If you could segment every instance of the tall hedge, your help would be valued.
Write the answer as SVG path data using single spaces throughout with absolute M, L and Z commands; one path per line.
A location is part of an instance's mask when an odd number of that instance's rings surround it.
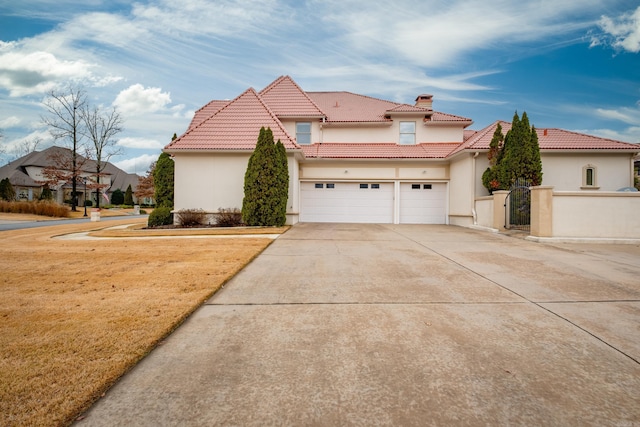
M 286 223 L 286 210 L 289 180 L 286 154 L 286 150 L 280 141 L 276 144 L 271 129 L 262 127 L 259 134 L 255 149 L 249 160 L 244 181 L 244 196 L 242 208 L 242 217 L 245 224 L 252 226 L 280 226 Z

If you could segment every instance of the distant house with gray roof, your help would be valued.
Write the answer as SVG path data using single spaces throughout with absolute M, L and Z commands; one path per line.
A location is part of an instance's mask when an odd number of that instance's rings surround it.
M 72 151 L 66 148 L 53 146 L 41 151 L 35 151 L 15 160 L 0 168 L 0 179 L 8 178 L 16 192 L 16 197 L 20 200 L 37 200 L 41 194 L 47 179 L 44 175 L 44 170 L 48 167 L 54 166 L 57 158 L 70 158 Z M 107 162 L 103 170 L 104 175 L 100 178 L 100 182 L 107 186 L 100 193 L 106 193 L 110 200 L 112 192 L 118 189 L 125 192 L 129 184 L 135 193 L 140 177 L 135 174 L 128 173 Z M 95 180 L 96 165 L 94 161 L 78 155 L 78 163 L 80 167 L 79 177 Z M 54 195 L 54 199 L 60 203 L 71 199 L 72 186 L 71 182 L 61 182 L 56 186 L 50 187 Z M 80 181 L 77 185 L 78 200 L 82 205 L 85 195 L 84 184 Z M 95 204 L 96 192 L 87 189 L 86 200 L 90 200 Z

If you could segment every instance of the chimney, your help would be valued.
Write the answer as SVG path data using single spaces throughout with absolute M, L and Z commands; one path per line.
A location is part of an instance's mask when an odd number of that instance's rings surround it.
M 433 95 L 429 94 L 420 94 L 416 99 L 415 107 L 419 107 L 424 108 L 430 110 L 432 110 L 433 99 Z

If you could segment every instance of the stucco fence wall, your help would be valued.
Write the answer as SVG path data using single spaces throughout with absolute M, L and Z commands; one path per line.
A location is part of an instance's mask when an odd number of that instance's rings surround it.
M 555 239 L 577 239 L 621 240 L 628 239 L 640 239 L 640 193 L 628 192 L 586 191 L 582 192 L 556 191 L 550 186 L 540 186 L 531 188 L 531 220 L 530 235 L 534 240 Z M 508 191 L 498 191 L 489 197 L 483 197 L 475 199 L 476 226 L 500 231 L 504 230 L 505 219 L 504 204 Z

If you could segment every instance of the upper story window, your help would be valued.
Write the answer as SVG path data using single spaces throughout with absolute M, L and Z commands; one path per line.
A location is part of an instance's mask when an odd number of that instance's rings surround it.
M 311 144 L 311 122 L 296 122 L 296 140 L 298 144 Z
M 399 144 L 405 144 L 410 145 L 416 143 L 416 122 L 401 121 L 399 124 L 400 126 L 400 133 Z
M 594 189 L 598 188 L 597 183 L 597 170 L 595 166 L 591 165 L 587 165 L 583 167 L 582 180 L 582 188 L 589 188 Z

